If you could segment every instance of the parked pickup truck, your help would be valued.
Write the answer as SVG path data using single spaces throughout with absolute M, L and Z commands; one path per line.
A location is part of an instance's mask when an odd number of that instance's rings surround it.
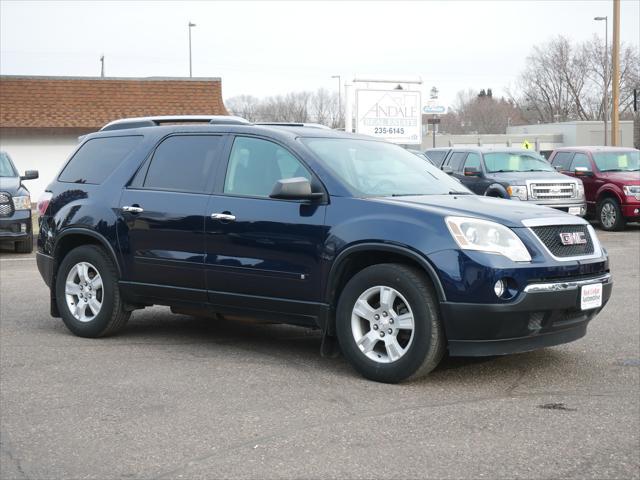
M 33 241 L 31 211 L 31 201 L 29 192 L 22 182 L 24 181 L 38 178 L 38 172 L 34 170 L 26 171 L 24 176 L 20 176 L 8 154 L 0 151 L 0 243 L 12 243 L 17 253 L 30 253 L 33 249 Z
M 557 170 L 569 176 L 580 178 L 584 184 L 588 214 L 595 215 L 603 229 L 608 231 L 622 229 L 628 221 L 640 221 L 640 151 L 636 149 L 612 147 L 569 147 L 555 150 L 550 157 L 550 161 Z
M 575 215 L 583 216 L 587 213 L 583 185 L 579 178 L 569 179 L 555 170 L 545 159 L 535 152 L 523 149 L 506 148 L 496 149 L 485 147 L 465 147 L 463 148 L 453 148 L 448 154 L 441 166 L 443 170 L 457 178 L 468 188 L 479 195 L 524 201 L 554 208 Z

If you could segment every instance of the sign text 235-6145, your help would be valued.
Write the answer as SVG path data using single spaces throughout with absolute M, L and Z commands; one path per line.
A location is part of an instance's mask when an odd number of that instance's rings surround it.
M 377 127 L 373 130 L 375 134 L 404 134 L 404 128 L 393 128 L 381 127 Z

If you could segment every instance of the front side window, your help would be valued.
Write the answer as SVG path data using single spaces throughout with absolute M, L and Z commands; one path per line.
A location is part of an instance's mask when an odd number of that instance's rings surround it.
M 429 163 L 400 147 L 389 143 L 370 140 L 360 140 L 345 138 L 306 138 L 302 140 L 327 168 L 331 170 L 355 196 L 389 196 L 447 194 L 451 192 L 471 193 L 456 180 Z
M 640 151 L 636 150 L 615 150 L 611 151 L 594 153 L 593 155 L 597 168 L 602 172 L 639 171 L 640 167 L 639 163 Z
M 103 137 L 89 140 L 82 145 L 65 167 L 59 177 L 59 181 L 73 183 L 100 184 L 107 178 L 134 149 L 142 140 L 143 136 L 121 136 L 119 137 Z
M 572 162 L 571 167 L 571 171 L 575 171 L 576 168 L 585 168 L 589 171 L 592 171 L 591 163 L 586 155 L 582 153 L 576 153 Z
M 18 176 L 13 167 L 7 154 L 3 152 L 0 152 L 0 177 L 14 177 Z
M 553 160 L 553 166 L 559 166 L 562 171 L 569 170 L 574 153 L 572 152 L 558 152 L 555 156 Z
M 487 171 L 491 173 L 502 172 L 525 172 L 548 171 L 555 171 L 553 167 L 541 156 L 535 153 L 513 152 L 492 152 L 483 154 Z
M 208 184 L 215 172 L 219 156 L 219 152 L 222 141 L 222 136 L 204 135 L 180 135 L 167 138 L 157 147 L 152 158 L 143 184 L 143 188 L 198 193 L 206 193 Z
M 262 197 L 269 197 L 278 180 L 298 177 L 302 177 L 311 180 L 311 176 L 307 169 L 288 151 L 276 143 L 266 140 L 248 137 L 237 137 L 234 142 L 228 164 L 224 187 L 224 193 L 239 195 Z
M 453 170 L 454 171 L 459 171 L 462 169 L 462 165 L 467 155 L 467 152 L 454 152 L 451 156 L 451 158 L 449 162 L 449 164 Z
M 468 169 L 473 169 L 477 171 L 481 171 L 481 162 L 480 155 L 472 152 L 468 156 L 465 162 L 464 167 L 465 169 L 470 168 Z

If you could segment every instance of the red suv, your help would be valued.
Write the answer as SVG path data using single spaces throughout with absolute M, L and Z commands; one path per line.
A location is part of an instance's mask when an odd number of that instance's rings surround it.
M 588 214 L 597 216 L 602 228 L 607 231 L 618 230 L 624 227 L 627 221 L 640 221 L 640 151 L 636 149 L 615 147 L 568 147 L 554 150 L 549 159 L 552 165 L 559 171 L 567 175 L 580 178 L 584 185 Z

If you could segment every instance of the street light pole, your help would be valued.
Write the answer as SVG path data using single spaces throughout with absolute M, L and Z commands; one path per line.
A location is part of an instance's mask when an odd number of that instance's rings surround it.
M 334 75 L 330 77 L 333 78 L 337 78 L 338 80 L 338 103 L 339 115 L 342 116 L 341 99 L 341 76 L 339 75 Z
M 600 16 L 593 19 L 599 21 L 605 21 L 605 56 L 604 79 L 604 89 L 603 110 L 604 132 L 604 145 L 607 146 L 608 135 L 607 131 L 608 111 L 608 77 L 609 73 L 608 68 L 609 68 L 608 41 L 608 16 Z
M 189 77 L 192 77 L 192 56 L 191 37 L 191 28 L 196 26 L 196 24 L 189 21 L 188 25 L 189 39 Z

